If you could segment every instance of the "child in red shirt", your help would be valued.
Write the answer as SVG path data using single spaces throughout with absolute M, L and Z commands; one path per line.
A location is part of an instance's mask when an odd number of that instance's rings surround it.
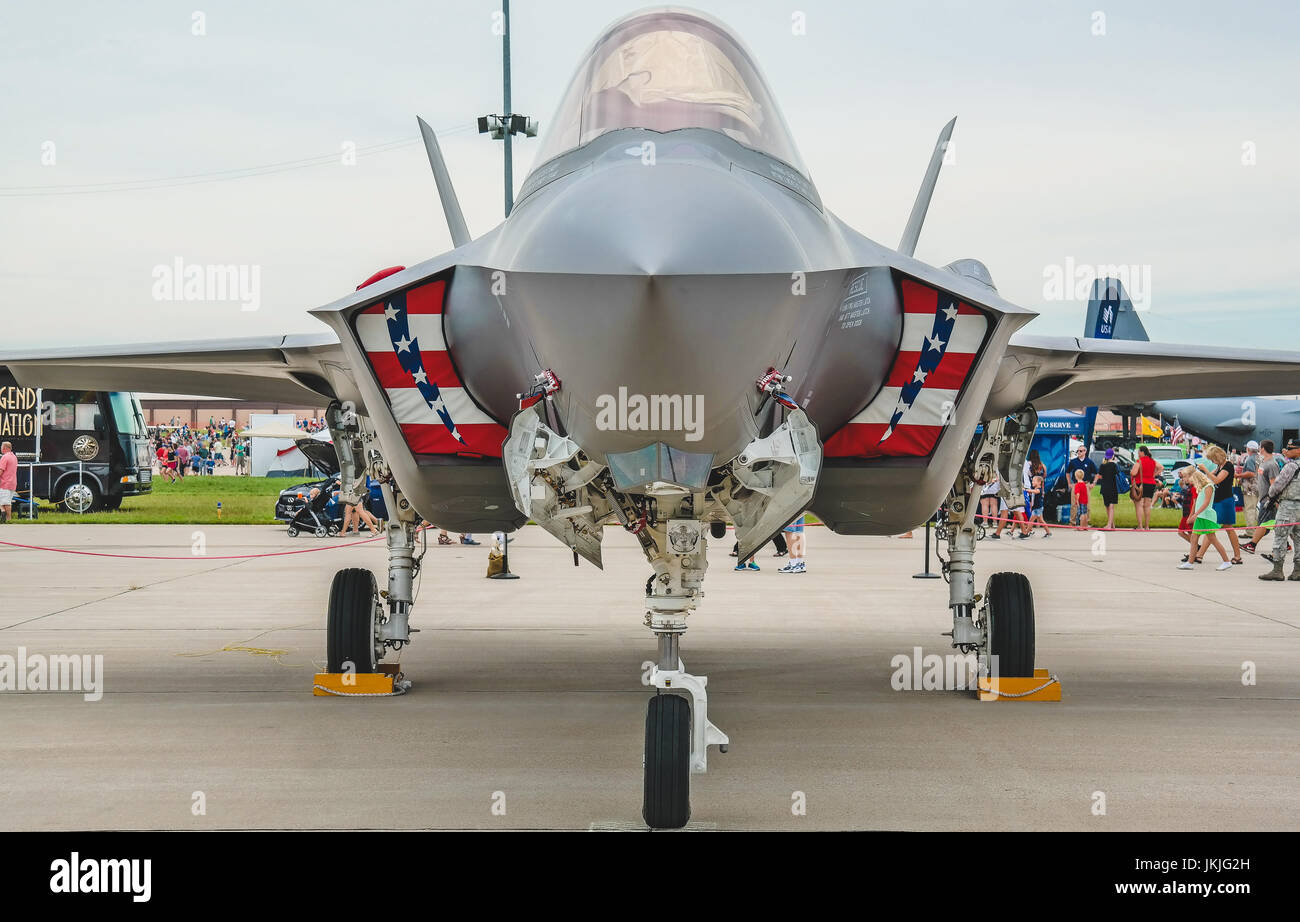
M 1075 477 L 1075 482 L 1072 487 L 1074 501 L 1071 520 L 1072 525 L 1088 526 L 1089 522 L 1089 487 L 1084 481 L 1084 470 L 1076 469 L 1074 473 Z M 1075 520 L 1076 513 L 1078 521 Z

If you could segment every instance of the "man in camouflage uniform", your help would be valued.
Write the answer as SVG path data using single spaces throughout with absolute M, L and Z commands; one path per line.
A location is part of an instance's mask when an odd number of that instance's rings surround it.
M 1286 461 L 1270 488 L 1268 497 L 1279 501 L 1276 517 L 1278 524 L 1274 530 L 1273 555 L 1273 570 L 1260 576 L 1261 580 L 1280 581 L 1284 579 L 1283 567 L 1289 540 L 1294 546 L 1294 568 L 1288 580 L 1300 582 L 1300 525 L 1287 523 L 1300 523 L 1300 439 L 1291 439 L 1282 451 Z

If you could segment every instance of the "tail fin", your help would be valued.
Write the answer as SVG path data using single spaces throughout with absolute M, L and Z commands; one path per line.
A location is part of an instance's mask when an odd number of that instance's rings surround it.
M 899 253 L 909 256 L 914 256 L 919 237 L 956 120 L 955 116 L 941 131 L 898 248 Z
M 1149 337 L 1120 281 L 1113 278 L 1099 278 L 1094 281 L 1084 326 L 1084 336 L 1097 339 L 1112 339 L 1149 342 Z

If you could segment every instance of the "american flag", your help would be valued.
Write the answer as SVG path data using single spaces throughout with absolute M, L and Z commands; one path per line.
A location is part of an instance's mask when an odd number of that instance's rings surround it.
M 1185 433 L 1176 416 L 1171 433 L 1171 443 L 1176 445 L 1181 443 L 1185 437 Z
M 446 347 L 442 328 L 445 282 L 437 280 L 389 295 L 386 299 L 361 310 L 354 319 L 355 331 L 410 449 L 417 454 L 449 454 L 468 453 L 499 458 L 506 430 L 476 405 L 460 381 Z
M 956 402 L 984 339 L 988 324 L 985 314 L 953 296 L 910 279 L 902 279 L 903 327 L 899 350 L 882 389 L 863 410 L 828 439 L 823 453 L 831 457 L 928 456 L 933 451 L 945 425 L 952 421 Z

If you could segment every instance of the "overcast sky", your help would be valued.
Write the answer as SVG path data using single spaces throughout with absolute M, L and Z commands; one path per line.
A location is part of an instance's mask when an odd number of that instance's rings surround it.
M 199 338 L 324 330 L 303 311 L 345 294 L 379 267 L 414 263 L 451 247 L 416 128 L 417 113 L 437 128 L 472 234 L 489 231 L 502 216 L 502 145 L 472 131 L 475 116 L 501 110 L 501 42 L 492 29 L 496 0 L 354 2 L 67 2 L 0 6 L 0 346 L 25 347 Z M 944 168 L 917 255 L 937 264 L 968 256 L 985 261 L 1004 297 L 1043 312 L 1029 331 L 1078 334 L 1085 304 L 1044 299 L 1044 270 L 1065 264 L 1150 266 L 1152 298 L 1144 319 L 1155 340 L 1293 347 L 1298 305 L 1300 86 L 1300 3 L 1088 2 L 785 2 L 699 2 L 693 4 L 726 22 L 750 46 L 763 68 L 827 207 L 871 238 L 896 246 L 938 130 L 957 114 L 955 162 Z M 515 0 L 512 11 L 514 109 L 540 119 L 543 132 L 583 50 L 609 21 L 644 4 L 613 0 Z M 261 306 L 251 313 L 234 304 L 155 301 L 153 269 L 190 262 L 260 266 Z M 324 162 L 247 178 L 225 172 L 312 159 Z M 516 142 L 515 177 L 522 184 L 539 141 Z M 195 177 L 152 189 L 85 185 L 174 178 Z M 362 153 L 352 167 L 339 162 L 347 141 Z M 791 28 L 796 10 L 804 15 L 806 35 Z M 196 6 L 207 34 L 194 35 Z

